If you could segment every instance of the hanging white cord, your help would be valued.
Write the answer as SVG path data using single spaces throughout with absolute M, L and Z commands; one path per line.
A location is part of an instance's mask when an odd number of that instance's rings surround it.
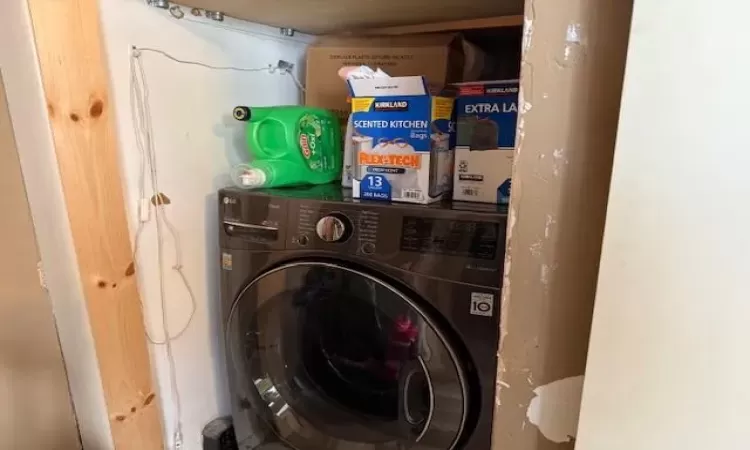
M 133 123 L 136 128 L 136 143 L 140 152 L 139 193 L 139 201 L 137 209 L 139 224 L 135 236 L 133 261 L 137 262 L 137 253 L 139 249 L 140 238 L 145 226 L 151 220 L 142 220 L 143 216 L 150 215 L 151 204 L 147 204 L 148 212 L 143 211 L 145 201 L 147 198 L 145 190 L 145 180 L 146 166 L 148 166 L 152 191 L 151 197 L 157 219 L 157 224 L 158 243 L 162 244 L 163 238 L 159 228 L 162 224 L 166 226 L 172 237 L 175 248 L 175 262 L 172 268 L 178 273 L 189 295 L 191 303 L 191 311 L 186 324 L 175 335 L 171 335 L 165 331 L 163 340 L 157 341 L 147 332 L 147 336 L 150 342 L 157 345 L 164 345 L 169 340 L 178 339 L 188 329 L 197 307 L 194 292 L 183 271 L 181 242 L 177 231 L 166 214 L 158 186 L 158 174 L 156 162 L 156 156 L 153 146 L 153 130 L 151 121 L 148 89 L 145 73 L 139 59 L 136 55 L 131 61 L 131 111 Z
M 131 112 L 133 124 L 135 128 L 136 143 L 140 152 L 140 167 L 138 184 L 140 200 L 137 209 L 139 224 L 135 235 L 133 260 L 135 263 L 142 232 L 148 220 L 142 220 L 145 214 L 150 216 L 151 205 L 147 204 L 148 212 L 143 210 L 146 197 L 145 180 L 146 166 L 148 166 L 152 191 L 152 199 L 156 200 L 155 210 L 157 218 L 157 235 L 162 222 L 167 227 L 175 243 L 175 263 L 173 267 L 182 280 L 191 300 L 191 310 L 187 322 L 174 336 L 170 336 L 165 326 L 163 341 L 155 340 L 147 330 L 147 338 L 152 344 L 163 345 L 182 336 L 189 327 L 197 307 L 194 293 L 182 269 L 182 250 L 179 236 L 174 226 L 169 220 L 164 210 L 158 185 L 158 172 L 156 168 L 156 157 L 153 145 L 153 131 L 150 111 L 149 94 L 144 68 L 140 59 L 142 52 L 149 52 L 157 54 L 179 64 L 192 65 L 214 70 L 226 71 L 257 72 L 267 71 L 272 74 L 278 71 L 289 76 L 302 93 L 307 91 L 292 70 L 273 65 L 257 68 L 246 68 L 230 66 L 218 66 L 196 61 L 184 60 L 173 56 L 163 50 L 145 47 L 141 48 L 133 46 L 131 54 Z M 159 235 L 159 244 L 163 238 Z M 162 276 L 159 283 L 163 284 Z
M 137 145 L 141 155 L 139 182 L 140 200 L 138 206 L 139 225 L 135 237 L 133 262 L 136 264 L 141 235 L 145 225 L 148 220 L 144 221 L 145 177 L 146 168 L 148 167 L 152 191 L 156 200 L 154 206 L 157 240 L 157 257 L 163 332 L 165 337 L 162 343 L 152 339 L 147 331 L 147 337 L 152 343 L 165 345 L 170 374 L 170 382 L 175 411 L 173 445 L 175 449 L 181 448 L 183 439 L 181 416 L 182 418 L 181 401 L 177 384 L 176 365 L 172 345 L 172 341 L 182 335 L 189 326 L 196 310 L 195 296 L 182 270 L 181 251 L 180 241 L 175 229 L 168 220 L 164 210 L 164 204 L 158 186 L 156 159 L 153 142 L 153 129 L 151 119 L 148 86 L 138 52 L 131 55 L 131 110 Z M 163 226 L 166 226 L 173 238 L 176 251 L 174 269 L 180 276 L 188 292 L 192 306 L 187 323 L 176 336 L 170 336 L 169 329 L 164 271 L 164 237 Z
M 199 62 L 182 60 L 158 49 L 133 47 L 130 61 L 131 81 L 131 113 L 136 143 L 140 153 L 139 176 L 138 181 L 139 199 L 137 210 L 139 223 L 135 234 L 133 260 L 136 265 L 142 234 L 146 224 L 151 221 L 150 212 L 153 204 L 157 237 L 157 257 L 163 330 L 164 338 L 161 342 L 153 339 L 149 332 L 146 332 L 147 338 L 152 344 L 165 346 L 168 360 L 172 395 L 174 400 L 175 416 L 173 443 L 175 449 L 181 448 L 183 440 L 182 427 L 182 406 L 177 384 L 176 364 L 171 342 L 181 337 L 190 326 L 196 310 L 196 298 L 186 276 L 183 271 L 181 242 L 176 229 L 168 218 L 164 206 L 163 198 L 158 187 L 158 172 L 153 138 L 154 134 L 150 109 L 149 92 L 144 68 L 140 58 L 143 52 L 155 53 L 181 64 L 198 66 L 214 70 L 227 70 L 247 72 L 258 72 L 267 71 L 271 73 L 278 71 L 289 76 L 303 94 L 305 88 L 289 67 L 269 66 L 261 68 L 244 68 L 228 66 L 215 66 Z M 164 279 L 164 226 L 174 240 L 175 252 L 175 262 L 172 268 L 178 274 L 186 289 L 191 303 L 191 311 L 185 325 L 173 337 L 169 331 L 169 326 L 166 291 Z M 146 195 L 146 174 L 147 170 L 152 193 L 150 203 Z
M 300 91 L 304 94 L 306 94 L 306 89 L 304 86 L 294 73 L 294 72 L 290 70 L 285 70 L 286 74 L 290 76 L 293 81 Z

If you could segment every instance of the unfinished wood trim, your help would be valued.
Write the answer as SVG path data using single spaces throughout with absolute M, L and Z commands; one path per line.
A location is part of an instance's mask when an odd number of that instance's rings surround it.
M 368 35 L 392 35 L 415 34 L 450 31 L 457 31 L 477 29 L 484 29 L 510 27 L 519 26 L 523 25 L 523 15 L 512 15 L 510 16 L 505 16 L 481 18 L 424 24 L 378 28 L 368 30 L 363 34 Z
M 633 1 L 572 0 L 565 2 L 527 0 L 518 130 L 509 218 L 508 241 L 501 307 L 501 337 L 492 448 L 499 450 L 574 450 L 579 403 L 585 369 L 618 121 Z M 529 407 L 539 394 L 534 410 Z
M 105 397 L 113 441 L 117 450 L 155 450 L 163 448 L 161 416 L 153 382 L 139 295 L 133 269 L 132 252 L 122 186 L 115 126 L 110 103 L 108 70 L 104 57 L 97 0 L 28 0 L 61 179 Z

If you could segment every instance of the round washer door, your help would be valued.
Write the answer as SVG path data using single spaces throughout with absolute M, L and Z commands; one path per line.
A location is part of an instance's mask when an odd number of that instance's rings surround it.
M 466 376 L 450 343 L 419 304 L 386 281 L 337 263 L 317 262 L 294 262 L 278 267 L 253 280 L 237 298 L 230 314 L 226 337 L 235 383 L 243 404 L 254 409 L 280 439 L 298 450 L 405 450 L 452 450 L 460 436 L 466 420 L 468 395 Z

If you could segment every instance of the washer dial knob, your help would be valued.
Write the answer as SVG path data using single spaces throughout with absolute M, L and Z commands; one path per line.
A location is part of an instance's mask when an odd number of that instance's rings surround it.
M 331 243 L 342 242 L 346 241 L 350 237 L 352 230 L 352 226 L 348 218 L 342 214 L 335 213 L 323 217 L 317 222 L 316 231 L 321 240 Z

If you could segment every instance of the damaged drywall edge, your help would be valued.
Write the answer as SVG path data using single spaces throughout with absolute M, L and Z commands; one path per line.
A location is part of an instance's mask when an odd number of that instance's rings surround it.
M 543 243 L 541 239 L 537 239 L 535 242 L 530 245 L 530 253 L 536 258 L 542 258 Z
M 565 40 L 566 44 L 564 49 L 563 58 L 565 62 L 574 62 L 573 60 L 578 57 L 577 50 L 582 48 L 583 41 L 582 34 L 582 26 L 578 23 L 570 23 L 566 30 L 566 38 Z
M 508 329 L 511 292 L 510 278 L 512 263 L 512 238 L 517 220 L 517 209 L 514 205 L 514 198 L 520 197 L 522 186 L 516 183 L 512 195 L 509 210 L 506 244 L 500 308 L 500 336 L 497 355 L 498 359 L 498 368 L 496 380 L 496 395 L 495 402 L 497 407 L 502 406 L 502 390 L 511 386 L 505 381 L 507 369 L 503 352 L 508 334 Z M 515 175 L 525 136 L 524 127 L 524 116 L 531 110 L 531 105 L 526 106 L 524 88 L 522 85 L 519 90 L 519 118 L 517 126 L 517 132 L 513 171 Z M 524 21 L 524 40 L 522 56 L 522 66 L 527 59 L 527 54 L 530 49 L 533 35 L 534 0 L 528 0 L 530 6 L 526 10 Z M 526 77 L 529 77 L 532 71 L 527 68 Z
M 542 264 L 540 271 L 540 282 L 544 285 L 546 286 L 550 284 L 551 280 L 551 275 L 552 271 L 550 267 L 546 264 Z
M 545 224 L 545 229 L 544 234 L 546 239 L 550 239 L 551 235 L 552 226 L 556 224 L 556 221 L 555 216 L 554 218 L 552 214 L 547 214 Z
M 535 8 L 534 0 L 526 0 L 527 5 L 525 9 L 523 30 L 521 63 L 522 71 L 522 82 L 519 91 L 519 112 L 518 133 L 516 151 L 517 158 L 521 151 L 521 142 L 525 136 L 524 127 L 524 115 L 530 111 L 532 107 L 533 93 L 533 67 L 529 61 L 529 54 L 532 49 L 534 32 Z
M 518 212 L 511 198 L 506 239 L 506 252 L 504 262 L 500 311 L 500 336 L 497 355 L 498 359 L 498 368 L 496 382 L 496 406 L 502 406 L 502 390 L 511 387 L 505 379 L 507 368 L 503 353 L 504 348 L 508 334 L 508 329 L 511 292 L 510 278 L 512 263 L 512 237 L 516 225 Z M 531 111 L 532 105 L 527 99 L 526 90 L 531 94 L 531 87 L 533 80 L 533 69 L 528 62 L 528 54 L 531 49 L 534 29 L 533 24 L 535 13 L 534 0 L 527 0 L 528 5 L 525 9 L 523 39 L 522 59 L 521 63 L 525 71 L 524 79 L 530 81 L 522 83 L 519 92 L 519 118 L 517 126 L 517 133 L 513 172 L 515 174 L 525 138 L 524 123 L 524 116 Z M 515 183 L 512 198 L 519 198 L 522 194 L 522 185 Z M 523 84 L 529 84 L 527 88 Z
M 525 7 L 525 12 L 523 22 L 524 23 L 523 30 L 523 41 L 522 47 L 524 55 L 531 49 L 534 27 L 533 23 L 535 18 L 535 9 L 534 0 L 528 0 L 526 9 Z
M 519 144 L 524 140 L 525 136 L 525 129 L 524 131 L 525 122 L 522 114 L 518 120 L 517 129 L 517 143 L 514 155 L 514 171 L 515 169 L 515 161 L 519 158 L 521 146 Z M 519 102 L 523 104 L 523 91 L 521 88 L 519 91 Z
M 571 23 L 566 27 L 564 43 L 562 49 L 562 53 L 554 56 L 553 61 L 558 68 L 563 70 L 572 68 L 585 58 L 586 50 L 586 44 L 585 40 L 584 29 L 580 23 Z
M 504 261 L 500 313 L 500 338 L 498 348 L 498 370 L 496 378 L 496 387 L 495 402 L 497 407 L 501 406 L 501 395 L 503 388 L 510 387 L 504 378 L 507 369 L 503 357 L 503 347 L 508 333 L 507 329 L 510 292 L 511 250 L 511 238 L 516 225 L 517 215 L 516 210 L 511 204 L 509 213 L 506 243 L 507 248 Z
M 533 24 L 532 20 L 527 17 L 524 17 L 523 36 L 523 42 L 522 47 L 524 52 L 527 52 L 530 48 L 532 43 L 533 29 Z
M 553 150 L 553 172 L 554 176 L 558 177 L 563 167 L 570 163 L 565 155 L 565 148 L 558 148 Z
M 556 443 L 567 443 L 576 437 L 580 412 L 584 375 L 562 379 L 539 387 L 533 390 L 535 396 L 528 405 L 527 414 L 528 421 L 537 427 L 545 438 Z

